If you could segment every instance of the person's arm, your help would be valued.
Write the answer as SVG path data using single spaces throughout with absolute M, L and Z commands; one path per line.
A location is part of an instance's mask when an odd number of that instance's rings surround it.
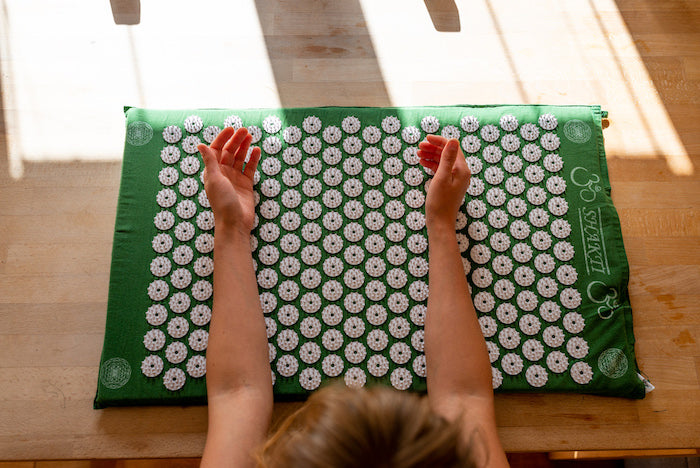
M 429 248 L 429 287 L 428 308 L 425 322 L 425 353 L 426 357 L 428 398 L 433 408 L 449 420 L 461 417 L 465 440 L 470 446 L 474 457 L 480 466 L 499 467 L 508 464 L 496 430 L 491 368 L 483 336 L 476 315 L 465 276 L 455 230 L 455 220 L 469 184 L 470 173 L 458 141 L 430 135 L 427 142 L 421 142 L 419 153 L 421 165 L 436 171 L 426 198 L 426 220 Z
M 199 145 L 205 164 L 205 188 L 215 217 L 214 288 L 213 308 L 207 353 L 208 432 L 201 467 L 237 467 L 254 466 L 253 450 L 263 441 L 267 433 L 273 405 L 272 386 L 264 319 L 259 299 L 250 246 L 250 233 L 254 220 L 253 176 L 260 157 L 260 149 L 255 147 L 244 169 L 244 161 L 252 139 L 246 130 L 225 128 L 209 146 Z

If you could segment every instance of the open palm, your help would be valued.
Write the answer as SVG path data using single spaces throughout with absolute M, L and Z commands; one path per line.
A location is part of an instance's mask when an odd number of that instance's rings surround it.
M 224 225 L 236 228 L 246 233 L 250 232 L 254 223 L 254 217 L 255 199 L 253 189 L 253 179 L 261 153 L 260 148 L 253 148 L 248 163 L 244 163 L 252 138 L 245 127 L 235 131 L 230 126 L 222 130 L 210 146 L 200 144 L 198 148 L 203 157 L 206 169 L 204 179 L 206 192 L 212 207 L 216 220 L 217 225 Z

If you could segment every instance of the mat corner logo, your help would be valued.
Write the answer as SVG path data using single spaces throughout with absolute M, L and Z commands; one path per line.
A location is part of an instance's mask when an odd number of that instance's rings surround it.
M 565 137 L 574 143 L 581 144 L 585 143 L 591 138 L 592 134 L 591 128 L 587 124 L 580 120 L 575 119 L 569 121 L 565 124 L 563 129 Z
M 126 137 L 126 141 L 133 146 L 142 146 L 148 143 L 153 138 L 153 129 L 147 122 L 141 121 L 137 121 L 129 124 L 127 128 Z
M 112 358 L 103 363 L 100 370 L 100 381 L 104 387 L 111 389 L 117 389 L 123 387 L 129 380 L 131 376 L 131 367 L 126 359 L 118 357 Z
M 611 379 L 616 379 L 625 375 L 629 367 L 628 360 L 623 351 L 618 348 L 609 348 L 601 353 L 598 360 L 598 366 L 601 372 L 607 377 Z

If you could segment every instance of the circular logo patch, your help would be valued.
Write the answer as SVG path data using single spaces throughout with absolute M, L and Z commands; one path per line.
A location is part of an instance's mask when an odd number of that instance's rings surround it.
M 590 138 L 592 134 L 591 128 L 587 124 L 580 120 L 570 120 L 565 124 L 563 129 L 565 137 L 571 141 L 575 143 L 581 144 L 587 142 Z
M 628 362 L 627 358 L 622 350 L 615 348 L 611 348 L 606 350 L 599 356 L 598 363 L 599 368 L 602 373 L 609 378 L 614 379 L 621 377 L 628 371 Z
M 102 385 L 110 389 L 117 389 L 122 387 L 129 381 L 131 374 L 131 368 L 129 364 L 125 359 L 116 357 L 118 358 L 112 358 L 103 363 L 100 370 L 100 381 Z
M 126 139 L 128 143 L 134 146 L 142 146 L 148 143 L 153 136 L 153 128 L 146 122 L 140 121 L 130 123 L 127 128 Z

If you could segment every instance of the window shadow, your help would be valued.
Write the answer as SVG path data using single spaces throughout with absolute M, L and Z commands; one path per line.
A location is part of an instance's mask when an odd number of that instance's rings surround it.
M 700 4 L 696 2 L 674 2 L 673 8 L 669 8 L 665 3 L 652 0 L 616 0 L 616 5 L 656 90 L 681 141 L 692 161 L 693 157 L 697 157 L 700 146 L 697 130 L 697 123 L 700 119 L 700 107 L 697 102 L 700 91 L 700 63 L 697 52 L 697 34 L 700 23 Z M 660 145 L 664 142 L 654 142 Z
M 110 0 L 111 9 L 115 24 L 120 25 L 136 25 L 140 23 L 140 0 Z
M 461 28 L 458 8 L 454 0 L 424 0 L 424 2 L 428 11 L 434 27 L 437 32 L 459 32 Z
M 293 2 L 279 2 L 272 0 L 254 0 L 282 107 L 339 106 L 390 106 L 391 102 L 359 0 L 331 1 L 298 0 Z M 308 82 L 315 82 L 311 88 Z
M 524 86 L 513 57 L 513 53 L 506 40 L 506 36 L 501 25 L 496 12 L 490 0 L 485 0 L 485 4 L 500 42 L 501 47 L 505 55 L 513 80 L 517 87 L 519 95 L 523 103 L 529 103 L 529 98 Z

